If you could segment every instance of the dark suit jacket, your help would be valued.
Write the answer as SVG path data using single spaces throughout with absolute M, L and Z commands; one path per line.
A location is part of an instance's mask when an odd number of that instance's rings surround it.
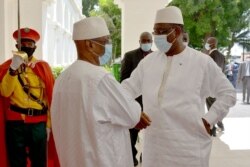
M 217 50 L 214 50 L 209 54 L 210 56 L 222 70 L 223 73 L 225 70 L 225 58 L 223 54 L 221 53 L 216 49 Z M 215 101 L 217 99 L 210 97 L 209 96 L 206 100 L 206 102 L 208 110 L 209 110 L 212 105 Z
M 126 53 L 125 54 L 121 64 L 121 78 L 120 82 L 121 82 L 125 79 L 129 78 L 132 72 L 137 66 L 139 63 L 144 57 L 142 50 L 139 48 L 134 50 L 133 50 Z M 142 102 L 142 98 L 140 95 L 139 97 L 135 99 L 140 103 L 141 107 L 143 108 Z
M 211 57 L 222 70 L 224 73 L 225 69 L 225 59 L 224 55 L 217 50 L 213 50 L 210 54 Z

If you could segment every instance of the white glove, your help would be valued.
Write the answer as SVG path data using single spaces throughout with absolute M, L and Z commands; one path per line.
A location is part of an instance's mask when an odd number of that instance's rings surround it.
M 51 130 L 50 128 L 46 128 L 47 136 L 47 141 L 49 141 L 50 134 Z
M 21 52 L 17 51 L 16 53 L 16 51 L 12 51 L 13 55 L 12 61 L 10 65 L 10 68 L 13 70 L 17 70 L 22 64 L 26 63 L 25 61 L 27 54 L 25 52 Z

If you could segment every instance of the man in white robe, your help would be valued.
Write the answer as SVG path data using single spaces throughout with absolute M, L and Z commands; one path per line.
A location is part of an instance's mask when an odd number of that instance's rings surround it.
M 102 18 L 96 17 L 90 17 L 79 21 L 74 24 L 73 33 L 73 38 L 77 49 L 78 59 L 61 74 L 56 81 L 53 93 L 51 112 L 52 126 L 56 147 L 61 167 L 133 167 L 133 161 L 129 133 L 128 129 L 135 127 L 138 128 L 144 128 L 150 124 L 150 121 L 144 113 L 141 114 L 141 109 L 138 103 L 130 96 L 126 92 L 110 73 L 106 72 L 100 65 L 108 62 L 112 52 L 112 45 L 110 41 L 110 35 L 106 23 Z
M 157 11 L 154 27 L 154 41 L 158 49 L 142 60 L 133 72 L 130 77 L 122 82 L 122 86 L 134 97 L 143 96 L 143 101 L 144 109 L 152 121 L 151 125 L 145 131 L 144 135 L 142 167 L 209 167 L 209 158 L 211 150 L 212 140 L 210 135 L 211 131 L 211 126 L 226 116 L 229 110 L 236 102 L 236 93 L 232 85 L 227 79 L 215 62 L 208 56 L 183 44 L 183 21 L 182 14 L 179 8 L 171 6 Z M 205 98 L 211 96 L 217 99 L 208 112 L 204 111 Z

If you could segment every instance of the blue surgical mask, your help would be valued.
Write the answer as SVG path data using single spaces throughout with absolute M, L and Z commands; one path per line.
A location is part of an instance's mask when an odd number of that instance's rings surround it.
M 165 53 L 169 51 L 169 50 L 172 46 L 172 43 L 168 42 L 167 40 L 167 36 L 172 33 L 174 30 L 172 31 L 168 34 L 166 35 L 167 34 L 161 35 L 154 35 L 154 41 L 156 46 L 160 51 Z
M 104 65 L 108 63 L 112 56 L 112 44 L 106 44 L 104 45 L 97 42 L 93 40 L 90 40 L 98 44 L 99 45 L 103 46 L 105 49 L 105 51 L 103 55 L 101 56 L 99 56 L 99 61 L 100 65 Z M 98 56 L 94 51 L 93 53 Z
M 150 50 L 152 46 L 152 43 L 142 43 L 141 45 L 141 49 L 145 52 L 151 51 Z
M 99 58 L 100 65 L 104 65 L 108 63 L 112 56 L 112 44 L 106 44 L 104 45 L 105 49 L 105 53 L 101 56 Z

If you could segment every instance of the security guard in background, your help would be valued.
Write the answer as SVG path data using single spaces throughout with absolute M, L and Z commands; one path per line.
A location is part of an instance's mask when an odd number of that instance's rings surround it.
M 47 141 L 49 140 L 51 124 L 50 126 L 50 116 L 49 111 L 53 87 L 54 81 L 53 75 L 48 63 L 37 59 L 32 55 L 36 49 L 36 42 L 39 40 L 40 36 L 35 30 L 28 28 L 20 28 L 21 40 L 21 51 L 13 52 L 13 58 L 0 65 L 0 90 L 1 100 L 5 100 L 4 105 L 5 103 L 4 109 L 6 132 L 5 140 L 7 145 L 7 156 L 11 167 L 27 167 L 27 156 L 32 167 L 47 167 L 46 154 Z M 13 33 L 14 40 L 18 41 L 18 30 Z M 6 106 L 6 100 L 8 101 Z

